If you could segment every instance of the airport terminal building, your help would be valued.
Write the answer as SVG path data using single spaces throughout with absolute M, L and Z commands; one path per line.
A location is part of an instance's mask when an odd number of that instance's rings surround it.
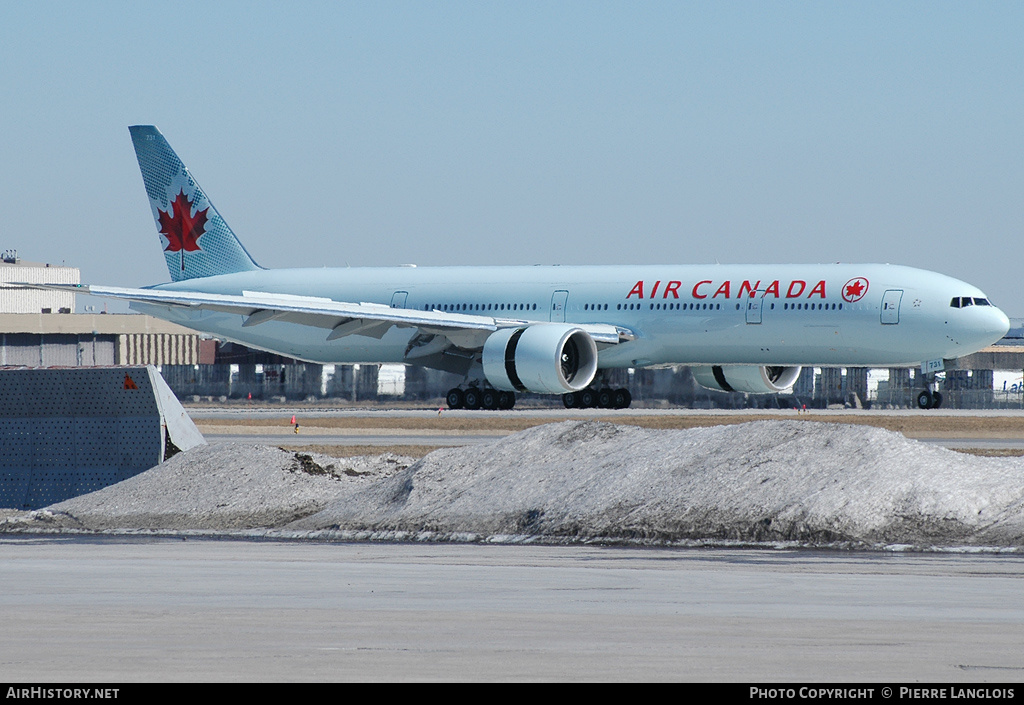
M 10 286 L 12 282 L 65 284 L 80 284 L 80 273 L 78 268 L 22 261 L 14 251 L 8 250 L 0 263 L 0 366 L 25 366 L 29 367 L 186 364 L 193 365 L 213 362 L 214 341 L 202 341 L 194 331 L 147 316 L 121 314 L 75 313 L 75 295 L 71 292 L 41 290 Z

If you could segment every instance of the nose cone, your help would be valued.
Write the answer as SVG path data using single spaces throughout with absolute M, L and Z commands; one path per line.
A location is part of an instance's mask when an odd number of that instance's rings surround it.
M 989 346 L 997 342 L 1006 335 L 1010 327 L 1009 319 L 1003 311 L 993 306 L 974 306 L 971 315 L 970 325 L 971 331 L 971 337 L 978 349 Z
M 994 336 L 994 343 L 1006 336 L 1010 327 L 1009 318 L 1000 308 L 992 307 L 994 316 L 992 324 L 993 328 L 991 332 Z

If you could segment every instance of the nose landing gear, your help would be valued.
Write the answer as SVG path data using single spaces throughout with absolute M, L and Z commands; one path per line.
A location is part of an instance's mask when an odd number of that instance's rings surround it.
M 918 408 L 922 409 L 939 408 L 942 403 L 942 394 L 937 391 L 933 392 L 926 388 L 917 395 L 917 404 Z
M 925 376 L 925 389 L 918 394 L 916 400 L 918 408 L 923 409 L 936 409 L 940 407 L 943 399 L 942 394 L 937 390 L 938 384 L 935 374 L 933 373 Z

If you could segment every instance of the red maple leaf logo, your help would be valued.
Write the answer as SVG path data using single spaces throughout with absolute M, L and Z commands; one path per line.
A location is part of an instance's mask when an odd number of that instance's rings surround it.
M 843 299 L 851 303 L 859 300 L 866 294 L 869 284 L 867 279 L 860 277 L 848 281 L 844 286 L 842 295 Z
M 182 190 L 175 198 L 166 212 L 158 209 L 160 228 L 160 233 L 167 237 L 168 243 L 165 252 L 182 252 L 182 271 L 184 271 L 184 252 L 202 251 L 197 241 L 205 232 L 208 208 L 196 211 L 194 215 L 190 214 L 192 203 L 187 198 Z

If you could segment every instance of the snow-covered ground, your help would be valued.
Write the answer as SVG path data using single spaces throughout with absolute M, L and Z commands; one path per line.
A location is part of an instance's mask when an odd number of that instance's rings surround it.
M 117 485 L 36 511 L 15 514 L 0 523 L 0 531 L 41 531 L 46 530 L 232 532 L 247 535 L 493 541 L 612 541 L 645 543 L 758 542 L 806 545 L 1024 548 L 1024 459 L 975 457 L 910 440 L 897 433 L 865 426 L 773 421 L 685 430 L 650 430 L 591 421 L 569 421 L 531 428 L 490 444 L 438 450 L 417 461 L 392 455 L 344 459 L 305 456 L 271 447 L 234 444 L 199 447 Z

